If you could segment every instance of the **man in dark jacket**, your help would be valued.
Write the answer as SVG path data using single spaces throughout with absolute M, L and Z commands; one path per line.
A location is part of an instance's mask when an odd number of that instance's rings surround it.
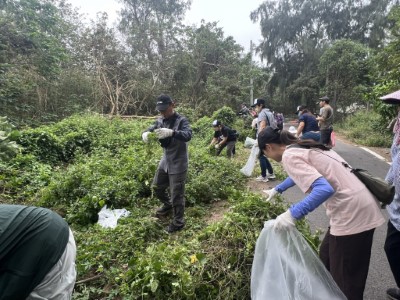
M 76 277 L 75 265 L 76 247 L 72 232 L 66 222 L 56 213 L 48 209 L 36 207 L 30 207 L 19 205 L 9 205 L 1 204 L 0 209 L 0 300 L 60 299 L 71 299 Z
M 192 139 L 192 131 L 188 121 L 185 117 L 180 115 L 174 110 L 175 104 L 169 96 L 161 94 L 157 99 L 156 109 L 160 112 L 161 117 L 141 135 L 144 142 L 148 142 L 148 136 L 150 132 L 155 132 L 163 149 L 163 155 L 160 162 L 153 181 L 153 187 L 156 195 L 164 205 L 156 211 L 156 216 L 161 217 L 166 216 L 172 211 L 174 216 L 172 221 L 166 230 L 170 233 L 183 229 L 185 224 L 184 217 L 184 211 L 185 203 L 184 194 L 188 165 L 188 147 L 187 143 Z M 167 191 L 169 187 L 169 195 Z

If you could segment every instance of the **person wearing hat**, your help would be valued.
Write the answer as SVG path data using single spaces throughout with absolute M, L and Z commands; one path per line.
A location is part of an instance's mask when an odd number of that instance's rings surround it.
M 185 203 L 184 194 L 188 165 L 188 143 L 192 137 L 192 130 L 188 120 L 183 116 L 174 111 L 175 105 L 170 96 L 162 94 L 157 98 L 156 109 L 160 112 L 160 116 L 153 125 L 148 128 L 142 135 L 143 142 L 148 142 L 148 136 L 152 131 L 156 134 L 163 149 L 163 155 L 159 163 L 152 185 L 156 196 L 164 204 L 156 212 L 156 216 L 160 218 L 164 217 L 173 212 L 173 220 L 167 228 L 167 232 L 170 233 L 183 229 L 185 225 L 184 214 Z M 169 194 L 166 192 L 169 188 Z
M 222 124 L 220 120 L 214 120 L 212 124 L 214 131 L 214 135 L 212 140 L 209 146 L 214 146 L 217 151 L 217 157 L 226 146 L 226 153 L 228 158 L 232 158 L 235 153 L 235 146 L 237 139 L 237 134 L 236 130 L 234 130 L 227 126 Z
M 261 131 L 265 128 L 270 127 L 273 129 L 278 129 L 277 124 L 275 118 L 273 114 L 266 106 L 266 100 L 259 98 L 257 98 L 251 107 L 256 111 L 258 116 L 257 119 L 257 129 L 256 138 Z M 257 181 L 267 182 L 271 179 L 275 179 L 276 178 L 273 172 L 272 166 L 267 157 L 260 151 L 259 159 L 261 172 L 261 175 L 256 178 Z
M 331 134 L 333 130 L 333 110 L 331 106 L 329 105 L 330 99 L 326 96 L 322 96 L 324 97 L 318 99 L 320 100 L 319 104 L 321 108 L 320 111 L 320 115 L 315 119 L 319 122 L 320 136 L 320 142 L 325 145 L 327 146 L 330 144 L 331 140 Z
M 400 299 L 400 90 L 391 94 L 389 94 L 380 98 L 384 103 L 395 105 L 397 106 L 397 118 L 393 130 L 394 136 L 391 148 L 391 153 L 392 163 L 386 176 L 385 180 L 389 183 L 395 185 L 395 195 L 393 201 L 388 205 L 386 207 L 389 217 L 387 228 L 387 234 L 384 246 L 385 252 L 392 272 L 397 286 L 396 288 L 389 288 L 387 291 L 387 295 L 389 299 Z
M 297 113 L 299 116 L 299 123 L 296 134 L 301 140 L 311 139 L 318 142 L 320 139 L 320 134 L 318 124 L 318 122 L 315 116 L 308 111 L 306 106 L 305 105 L 301 105 L 297 107 L 296 115 Z

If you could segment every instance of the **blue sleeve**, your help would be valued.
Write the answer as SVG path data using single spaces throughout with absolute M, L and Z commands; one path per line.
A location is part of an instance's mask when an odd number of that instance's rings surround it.
M 286 179 L 275 187 L 275 190 L 279 192 L 280 193 L 282 193 L 291 187 L 295 185 L 295 182 L 289 177 L 286 178 Z
M 334 189 L 332 187 L 326 179 L 322 177 L 320 177 L 312 183 L 311 188 L 311 193 L 304 198 L 304 199 L 297 203 L 291 206 L 289 210 L 290 210 L 292 216 L 297 220 L 302 218 L 310 212 L 315 209 L 324 202 L 335 193 Z

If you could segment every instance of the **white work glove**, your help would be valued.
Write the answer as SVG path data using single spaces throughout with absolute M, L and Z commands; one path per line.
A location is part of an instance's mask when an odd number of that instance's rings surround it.
M 219 143 L 218 145 L 217 143 L 215 146 L 215 149 L 219 149 L 220 147 Z
M 275 229 L 280 230 L 284 229 L 288 229 L 295 226 L 295 220 L 292 216 L 290 210 L 287 210 L 287 211 L 281 214 L 275 219 L 274 228 Z
M 270 201 L 277 193 L 278 195 L 278 191 L 274 188 L 267 190 L 263 190 L 264 193 L 267 194 L 267 198 L 266 201 Z
M 146 132 L 142 133 L 142 140 L 146 143 L 148 143 L 149 139 L 148 141 L 148 135 L 151 133 L 149 132 Z
M 159 128 L 154 131 L 159 139 L 164 139 L 172 136 L 173 134 L 173 130 L 168 128 Z

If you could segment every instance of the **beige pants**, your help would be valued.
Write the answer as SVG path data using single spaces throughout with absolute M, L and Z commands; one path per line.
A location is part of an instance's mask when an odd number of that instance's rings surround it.
M 76 278 L 75 262 L 76 254 L 76 246 L 72 231 L 70 229 L 69 240 L 63 254 L 59 260 L 47 274 L 40 284 L 35 288 L 27 298 L 27 300 L 69 300 L 72 298 L 72 294 Z

